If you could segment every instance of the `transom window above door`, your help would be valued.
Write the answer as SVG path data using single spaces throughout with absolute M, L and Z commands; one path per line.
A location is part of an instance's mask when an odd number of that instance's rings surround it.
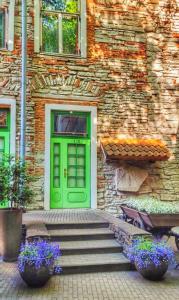
M 83 113 L 55 112 L 52 116 L 52 134 L 56 136 L 60 136 L 77 137 L 89 138 L 90 134 L 90 131 L 89 114 Z
M 86 0 L 41 0 L 40 5 L 36 2 L 39 0 L 35 0 L 35 42 L 35 51 L 53 55 L 57 54 L 67 56 L 85 56 L 86 54 Z M 41 16 L 38 20 L 38 13 Z

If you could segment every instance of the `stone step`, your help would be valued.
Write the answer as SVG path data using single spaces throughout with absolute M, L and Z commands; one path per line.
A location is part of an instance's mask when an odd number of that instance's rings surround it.
M 109 223 L 104 221 L 96 221 L 98 220 L 91 222 L 83 222 L 69 223 L 71 222 L 63 223 L 47 223 L 46 226 L 47 230 L 51 230 L 66 229 L 82 229 L 89 228 L 87 229 L 94 228 L 107 228 L 109 227 Z
M 121 253 L 111 253 L 109 254 L 89 254 L 75 255 L 61 256 L 56 265 L 60 265 L 62 268 L 62 274 L 75 274 L 80 273 L 101 272 L 122 271 L 127 271 L 132 269 L 131 265 L 128 259 Z
M 48 232 L 50 236 L 51 241 L 66 241 L 85 240 L 99 240 L 110 239 L 114 239 L 114 233 L 110 230 L 107 228 L 92 228 L 88 229 L 84 228 L 86 229 L 70 229 L 48 230 Z
M 122 245 L 116 242 L 115 240 L 110 239 L 108 240 L 104 240 L 76 241 L 64 241 L 59 243 L 62 254 L 62 255 L 83 254 L 92 254 L 97 253 L 95 254 L 102 253 L 119 253 L 123 251 L 123 249 Z

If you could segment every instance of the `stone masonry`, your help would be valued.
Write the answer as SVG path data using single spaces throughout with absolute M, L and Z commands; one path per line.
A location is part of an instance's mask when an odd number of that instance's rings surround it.
M 169 161 L 143 165 L 149 173 L 149 177 L 144 183 L 139 194 L 147 193 L 154 196 L 161 200 L 168 201 L 179 200 L 179 109 L 178 105 L 179 99 L 179 1 L 172 0 L 87 0 L 87 30 L 88 50 L 86 59 L 71 58 L 38 54 L 34 54 L 34 5 L 33 0 L 28 0 L 28 59 L 27 80 L 28 84 L 27 95 L 27 158 L 31 163 L 32 171 L 38 175 L 39 179 L 35 185 L 37 196 L 32 208 L 43 208 L 44 197 L 43 193 L 44 179 L 44 153 L 45 125 L 44 112 L 46 103 L 59 103 L 98 106 L 98 139 L 108 137 L 158 138 L 165 141 L 172 154 Z M 17 104 L 17 153 L 19 145 L 19 111 L 20 89 L 21 43 L 21 0 L 16 0 L 15 13 L 15 46 L 14 51 L 0 51 L 0 96 L 13 96 Z M 119 209 L 118 204 L 124 199 L 128 198 L 129 194 L 116 192 L 114 186 L 114 176 L 116 164 L 112 163 L 108 164 L 104 163 L 101 151 L 98 146 L 98 208 L 117 214 Z

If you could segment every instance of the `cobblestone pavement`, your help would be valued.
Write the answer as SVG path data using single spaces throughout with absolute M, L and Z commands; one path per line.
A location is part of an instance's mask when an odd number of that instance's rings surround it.
M 179 270 L 169 271 L 168 272 L 163 280 L 159 282 L 151 282 L 144 279 L 136 272 L 133 271 L 129 272 L 96 273 L 86 274 L 53 276 L 52 278 L 44 288 L 36 289 L 28 288 L 21 279 L 16 268 L 16 264 L 0 262 L 0 299 L 5 300 L 14 300 L 18 299 L 23 300 L 29 299 L 40 300 L 116 300 L 146 300 L 179 300 Z

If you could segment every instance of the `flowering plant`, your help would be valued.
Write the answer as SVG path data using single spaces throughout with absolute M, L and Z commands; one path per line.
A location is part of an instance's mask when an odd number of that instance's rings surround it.
M 131 198 L 128 200 L 123 202 L 123 204 L 130 208 L 136 209 L 136 210 L 148 213 L 149 214 L 172 214 L 179 213 L 179 204 L 176 202 L 165 202 L 165 203 L 152 197 L 147 197 L 149 196 L 145 197 L 141 197 L 137 199 L 135 198 Z
M 175 263 L 175 259 L 174 252 L 171 247 L 166 244 L 166 242 L 160 241 L 156 241 L 148 240 L 144 238 L 134 240 L 131 246 L 128 247 L 128 251 L 127 256 L 130 260 L 133 263 L 137 263 L 140 269 L 145 268 L 147 268 L 151 263 L 152 261 L 156 267 L 160 265 L 162 261 L 163 262 L 169 263 Z
M 39 241 L 31 242 L 21 245 L 20 254 L 18 258 L 18 265 L 19 271 L 23 273 L 25 269 L 25 265 L 27 264 L 33 266 L 37 269 L 38 269 L 43 265 L 50 267 L 52 267 L 53 266 L 56 259 L 61 256 L 61 254 L 60 249 L 58 244 L 50 244 L 49 242 L 42 240 Z M 62 272 L 60 266 L 55 266 L 53 272 L 58 273 Z

